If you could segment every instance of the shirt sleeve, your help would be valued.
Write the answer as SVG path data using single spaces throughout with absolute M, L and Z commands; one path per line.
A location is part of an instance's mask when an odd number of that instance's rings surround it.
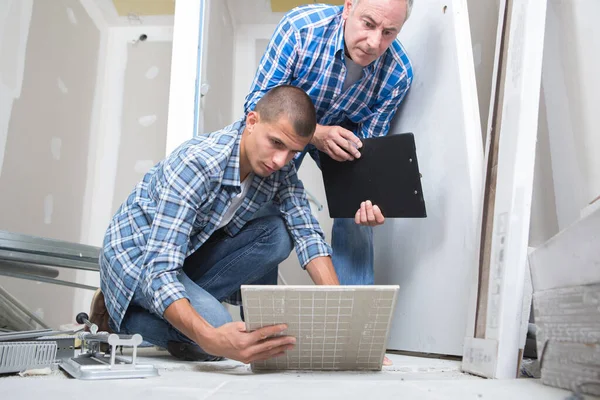
M 298 49 L 299 39 L 297 36 L 297 32 L 291 25 L 287 16 L 285 16 L 277 27 L 273 35 L 261 60 L 250 89 L 250 93 L 246 97 L 244 105 L 244 114 L 254 110 L 257 103 L 264 94 L 274 87 L 284 84 L 290 84 L 293 79 L 293 74 L 294 68 L 298 61 Z
M 275 199 L 280 205 L 280 210 L 294 242 L 296 251 L 301 267 L 304 269 L 311 260 L 317 257 L 326 256 L 331 256 L 332 250 L 330 246 L 325 242 L 324 235 L 320 227 L 318 222 L 312 214 L 305 192 L 302 182 L 298 179 L 295 168 L 293 166 L 284 179 L 279 189 Z
M 372 109 L 372 117 L 362 124 L 360 128 L 360 137 L 365 138 L 378 137 L 387 135 L 390 127 L 391 122 L 397 110 L 404 98 L 410 87 L 411 79 L 406 78 L 401 80 L 401 83 L 391 91 L 388 97 L 380 99 Z
M 188 298 L 184 288 L 177 278 L 177 274 L 182 267 L 189 247 L 190 239 L 198 208 L 206 199 L 208 191 L 206 176 L 201 167 L 195 162 L 182 156 L 178 156 L 165 163 L 161 180 L 162 185 L 157 202 L 156 213 L 152 222 L 145 250 L 141 279 L 142 290 L 153 312 L 160 316 L 164 314 L 165 309 L 175 301 L 184 298 Z

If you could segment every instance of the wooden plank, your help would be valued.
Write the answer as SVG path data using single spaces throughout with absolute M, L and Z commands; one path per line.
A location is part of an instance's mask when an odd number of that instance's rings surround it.
M 441 3 L 437 0 L 419 0 L 399 36 L 413 64 L 415 75 L 412 87 L 394 119 L 390 133 L 414 132 L 424 192 L 429 217 L 421 220 L 409 219 L 391 219 L 374 231 L 375 258 L 376 283 L 401 284 L 388 347 L 395 350 L 452 355 L 462 355 L 465 332 L 469 317 L 470 278 L 477 270 L 478 245 L 483 174 L 483 148 L 467 7 L 465 0 L 455 0 Z
M 490 378 L 516 378 L 518 369 L 521 326 L 520 318 L 523 301 L 535 154 L 544 35 L 546 0 L 516 1 L 509 0 L 507 4 L 507 47 L 503 58 L 498 57 L 500 70 L 504 70 L 501 85 L 502 95 L 497 96 L 502 108 L 490 108 L 499 111 L 498 115 L 492 115 L 490 119 L 499 136 L 497 147 L 497 164 L 492 163 L 493 155 L 488 157 L 488 177 L 496 176 L 495 192 L 490 184 L 486 206 L 491 223 L 487 218 L 484 227 L 483 260 L 489 259 L 489 277 L 487 290 L 482 289 L 479 317 L 483 318 L 482 307 L 487 307 L 485 314 L 485 333 L 481 332 L 482 322 L 478 321 L 477 335 L 498 342 L 496 365 Z M 469 372 L 469 364 L 464 364 L 463 369 Z M 465 345 L 465 355 L 471 350 Z M 490 146 L 490 154 L 494 151 Z M 490 137 L 489 144 L 493 143 Z
M 510 3 L 507 4 L 507 0 L 503 0 L 500 6 L 499 15 L 494 73 L 492 96 L 493 100 L 490 105 L 490 117 L 488 121 L 488 132 L 486 142 L 486 165 L 485 188 L 483 204 L 482 227 L 481 243 L 479 259 L 479 276 L 477 290 L 477 306 L 475 328 L 475 338 L 485 338 L 485 331 L 487 312 L 491 242 L 497 173 L 499 133 L 502 113 L 503 91 L 505 76 L 505 62 L 507 52 L 509 15 Z
M 522 303 L 520 314 L 519 350 L 517 372 L 517 376 L 519 376 L 524 352 L 527 339 L 527 335 L 531 313 L 533 298 L 533 289 L 530 270 L 529 262 L 526 262 L 524 286 L 523 290 Z

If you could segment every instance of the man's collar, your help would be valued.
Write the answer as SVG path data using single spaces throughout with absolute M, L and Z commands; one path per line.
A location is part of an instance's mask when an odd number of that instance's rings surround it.
M 241 187 L 240 178 L 240 149 L 242 134 L 245 127 L 245 121 L 238 121 L 232 125 L 232 129 L 231 133 L 237 133 L 233 146 L 231 155 L 228 160 L 223 175 L 222 184 L 225 185 L 237 187 Z

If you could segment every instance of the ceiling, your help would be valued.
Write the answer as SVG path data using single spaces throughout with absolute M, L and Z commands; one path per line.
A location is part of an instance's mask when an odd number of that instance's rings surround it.
M 140 16 L 173 15 L 174 14 L 175 4 L 175 0 L 112 0 L 119 16 L 127 16 L 132 14 Z M 184 1 L 191 1 L 189 0 L 181 0 Z
M 297 6 L 305 4 L 316 3 L 325 3 L 335 5 L 343 5 L 345 1 L 341 0 L 332 0 L 326 1 L 328 0 L 321 1 L 313 0 L 315 1 L 305 0 L 270 0 L 271 6 L 271 10 L 274 12 L 286 12 Z
M 319 3 L 336 4 L 342 5 L 344 0 L 323 0 L 319 1 L 303 0 L 227 0 L 228 8 L 235 23 L 240 24 L 277 24 L 281 19 L 285 12 L 301 4 Z M 273 9 L 279 12 L 272 12 Z
M 232 18 L 236 24 L 276 24 L 280 21 L 284 14 L 282 13 L 274 13 L 271 11 L 270 0 L 227 0 L 229 10 Z

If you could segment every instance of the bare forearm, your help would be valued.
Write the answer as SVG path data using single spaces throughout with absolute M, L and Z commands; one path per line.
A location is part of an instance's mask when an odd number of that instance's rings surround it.
M 319 138 L 324 134 L 326 133 L 329 128 L 328 126 L 317 124 L 316 126 L 315 133 L 312 138 L 311 141 L 312 144 L 315 144 L 315 141 Z
M 205 319 L 201 317 L 191 305 L 187 299 L 181 299 L 172 303 L 164 312 L 164 316 L 167 321 L 186 336 L 197 343 L 201 346 L 207 341 L 210 340 L 211 335 L 214 333 L 214 329 Z
M 306 268 L 311 278 L 316 285 L 339 285 L 339 281 L 331 260 L 331 258 L 327 256 L 314 258 L 307 264 Z

